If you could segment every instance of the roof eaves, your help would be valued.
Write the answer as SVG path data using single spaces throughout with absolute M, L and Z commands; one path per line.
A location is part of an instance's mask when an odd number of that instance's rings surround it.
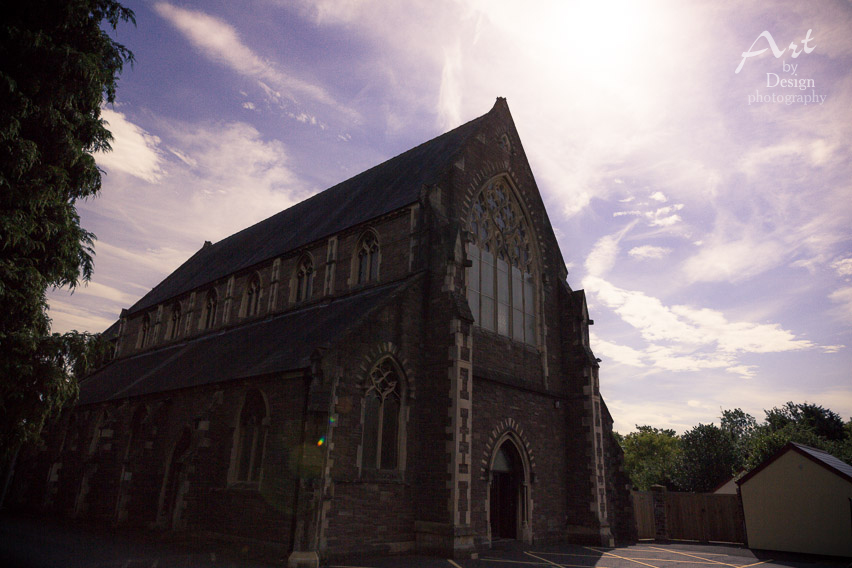
M 772 456 L 763 461 L 761 464 L 736 481 L 737 485 L 741 486 L 766 468 L 789 451 L 793 451 L 848 481 L 852 482 L 852 474 L 841 469 L 829 462 L 817 456 L 813 452 L 825 455 L 835 459 L 838 459 L 825 451 L 814 448 L 793 442 L 789 442 L 779 450 Z

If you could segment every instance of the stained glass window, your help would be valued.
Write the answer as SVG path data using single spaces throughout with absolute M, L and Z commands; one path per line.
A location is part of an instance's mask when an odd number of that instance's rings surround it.
M 534 270 L 530 251 L 529 230 L 519 205 L 512 190 L 504 180 L 499 179 L 491 182 L 482 189 L 474 201 L 471 212 L 470 225 L 472 240 L 466 245 L 471 266 L 468 272 L 468 299 L 476 324 L 485 329 L 532 345 L 536 345 L 536 323 Z
M 399 437 L 402 403 L 402 383 L 399 372 L 391 359 L 385 358 L 372 369 L 369 376 L 370 382 L 365 397 L 365 407 L 362 455 L 362 464 L 365 469 L 380 469 L 389 470 L 398 468 Z

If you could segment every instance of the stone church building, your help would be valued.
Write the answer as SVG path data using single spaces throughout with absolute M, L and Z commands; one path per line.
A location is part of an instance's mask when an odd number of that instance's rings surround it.
M 633 536 L 632 515 L 620 450 L 612 435 L 612 420 L 599 392 L 598 361 L 589 347 L 589 316 L 583 291 L 569 287 L 565 263 L 505 99 L 500 98 L 488 113 L 216 243 L 208 243 L 123 314 L 108 332 L 115 343 L 115 358 L 80 382 L 79 401 L 45 432 L 44 443 L 20 458 L 7 503 L 119 524 L 278 545 L 295 559 L 339 557 L 357 553 L 423 552 L 461 557 L 505 539 L 533 542 L 566 541 L 606 544 Z

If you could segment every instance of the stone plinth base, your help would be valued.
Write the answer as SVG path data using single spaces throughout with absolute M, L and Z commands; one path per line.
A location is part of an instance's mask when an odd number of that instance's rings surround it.
M 468 526 L 460 526 L 454 527 L 448 524 L 423 521 L 417 521 L 415 525 L 416 541 L 416 549 L 418 553 L 423 554 L 445 556 L 451 558 L 471 558 L 476 554 L 474 540 L 474 530 Z
M 293 551 L 288 558 L 288 568 L 319 568 L 319 557 L 315 551 L 306 552 L 304 551 Z

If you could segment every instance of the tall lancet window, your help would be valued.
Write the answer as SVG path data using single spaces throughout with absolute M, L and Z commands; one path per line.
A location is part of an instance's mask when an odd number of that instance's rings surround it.
M 535 282 L 536 275 L 530 243 L 531 235 L 520 206 L 511 188 L 504 179 L 500 178 L 487 183 L 473 202 L 470 220 L 472 239 L 467 246 L 468 257 L 472 263 L 468 273 L 468 299 L 476 324 L 482 328 L 533 345 L 537 344 L 536 335 Z
M 296 278 L 296 302 L 304 301 L 310 299 L 312 295 L 314 276 L 314 271 L 312 259 L 308 256 L 304 256 L 301 260 L 298 267 Z
M 360 240 L 357 252 L 357 283 L 361 284 L 378 280 L 379 264 L 379 245 L 375 235 L 370 231 Z
M 399 467 L 400 425 L 402 414 L 404 385 L 398 368 L 390 358 L 385 358 L 372 369 L 369 376 L 369 382 L 365 398 L 362 461 L 363 469 L 376 469 L 391 470 Z
M 246 295 L 245 301 L 246 305 L 245 310 L 245 315 L 250 317 L 259 314 L 260 286 L 260 280 L 258 275 L 254 274 L 251 278 L 245 293 Z

